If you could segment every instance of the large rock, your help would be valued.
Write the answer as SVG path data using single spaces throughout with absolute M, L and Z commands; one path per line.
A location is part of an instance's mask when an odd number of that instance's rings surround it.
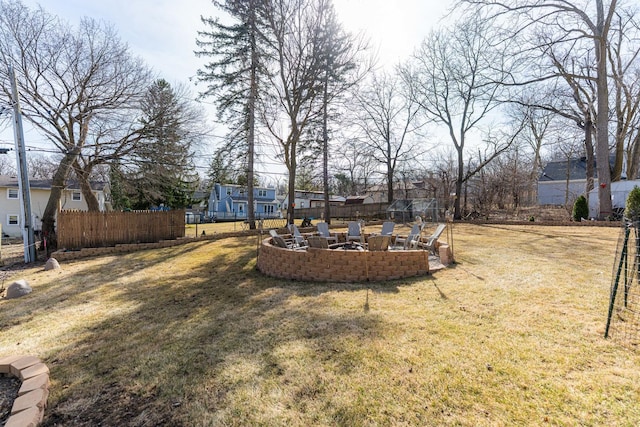
M 51 270 L 56 270 L 60 269 L 60 266 L 58 262 L 55 258 L 49 258 L 46 263 L 44 267 L 45 272 L 46 271 Z
M 11 299 L 20 297 L 28 294 L 32 292 L 32 288 L 28 285 L 27 280 L 21 279 L 10 284 L 7 288 L 5 295 L 5 299 Z

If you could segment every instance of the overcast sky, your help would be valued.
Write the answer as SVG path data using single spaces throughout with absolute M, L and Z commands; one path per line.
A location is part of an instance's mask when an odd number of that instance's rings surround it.
M 204 29 L 199 16 L 215 16 L 216 9 L 209 0 L 106 0 L 98 1 L 76 0 L 22 0 L 27 6 L 34 7 L 39 4 L 49 12 L 63 18 L 73 25 L 77 25 L 83 16 L 93 17 L 113 24 L 122 40 L 126 42 L 134 53 L 141 56 L 160 76 L 173 84 L 189 82 L 206 60 L 197 58 L 193 55 L 198 30 Z M 378 51 L 379 64 L 391 66 L 407 58 L 446 12 L 454 0 L 334 0 L 339 19 L 347 30 L 354 33 L 364 32 Z M 194 87 L 194 96 L 198 88 Z

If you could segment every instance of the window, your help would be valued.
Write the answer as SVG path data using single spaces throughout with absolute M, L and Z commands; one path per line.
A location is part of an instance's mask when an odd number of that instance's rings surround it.
M 241 214 L 244 210 L 244 206 L 245 205 L 241 204 L 239 205 L 238 206 L 239 211 Z
M 232 193 L 232 190 L 229 188 L 226 189 L 226 194 L 229 195 L 233 194 Z
M 77 191 L 73 191 L 72 194 L 72 201 L 81 201 L 82 199 L 81 192 Z
M 7 224 L 10 225 L 17 225 L 19 224 L 18 215 L 16 214 L 11 214 L 7 215 Z
M 9 188 L 8 190 L 7 188 L 7 195 L 8 199 L 17 199 L 19 198 L 18 189 L 13 188 Z
M 267 191 L 265 190 L 258 190 L 258 197 L 266 197 L 267 195 Z

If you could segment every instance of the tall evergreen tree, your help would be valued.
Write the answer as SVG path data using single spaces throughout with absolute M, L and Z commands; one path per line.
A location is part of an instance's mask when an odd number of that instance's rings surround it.
M 127 210 L 131 208 L 131 203 L 125 177 L 122 171 L 122 166 L 117 162 L 110 165 L 109 175 L 111 204 L 111 205 L 114 210 Z
M 129 191 L 134 193 L 130 198 L 134 200 L 132 207 L 142 209 L 161 204 L 174 208 L 183 208 L 189 205 L 189 196 L 196 188 L 198 179 L 193 162 L 193 152 L 192 147 L 197 141 L 198 133 L 191 132 L 199 117 L 198 111 L 191 109 L 189 104 L 182 100 L 169 83 L 162 79 L 157 81 L 150 87 L 141 104 L 143 115 L 141 119 L 144 130 L 142 142 L 128 159 L 129 170 L 128 179 L 130 186 Z
M 321 121 L 322 136 L 321 142 L 324 203 L 324 213 L 325 221 L 330 222 L 329 185 L 329 122 L 331 118 L 331 111 L 339 99 L 348 89 L 357 84 L 370 69 L 367 65 L 359 67 L 360 62 L 358 57 L 367 49 L 367 44 L 361 40 L 344 31 L 337 19 L 332 0 L 321 0 L 316 3 L 319 24 L 315 41 L 317 52 L 320 58 L 322 78 Z
M 256 108 L 261 75 L 264 71 L 262 59 L 264 55 L 262 24 L 263 11 L 268 2 L 263 0 L 213 0 L 214 5 L 221 11 L 229 15 L 233 22 L 227 25 L 221 22 L 219 18 L 202 18 L 202 22 L 208 27 L 209 31 L 199 31 L 196 43 L 200 50 L 196 51 L 196 56 L 213 58 L 202 70 L 198 70 L 198 79 L 207 85 L 207 90 L 200 95 L 204 97 L 215 97 L 220 120 L 228 124 L 231 129 L 228 136 L 229 151 L 245 153 L 248 194 L 248 205 L 247 214 L 250 228 L 255 230 L 254 187 L 255 129 L 256 125 Z

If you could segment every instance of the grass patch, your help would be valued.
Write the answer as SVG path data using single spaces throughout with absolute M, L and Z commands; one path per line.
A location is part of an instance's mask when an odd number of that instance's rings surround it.
M 306 426 L 441 425 L 466 426 L 525 425 L 640 425 L 640 355 L 603 337 L 618 228 L 473 225 L 455 225 L 456 266 L 427 277 L 381 283 L 310 283 L 270 279 L 255 271 L 256 237 L 204 241 L 170 248 L 63 263 L 61 271 L 42 271 L 41 267 L 28 269 L 19 275 L 29 281 L 35 292 L 19 300 L 0 300 L 0 356 L 27 352 L 41 356 L 51 369 L 52 386 L 44 425 L 269 425 Z

